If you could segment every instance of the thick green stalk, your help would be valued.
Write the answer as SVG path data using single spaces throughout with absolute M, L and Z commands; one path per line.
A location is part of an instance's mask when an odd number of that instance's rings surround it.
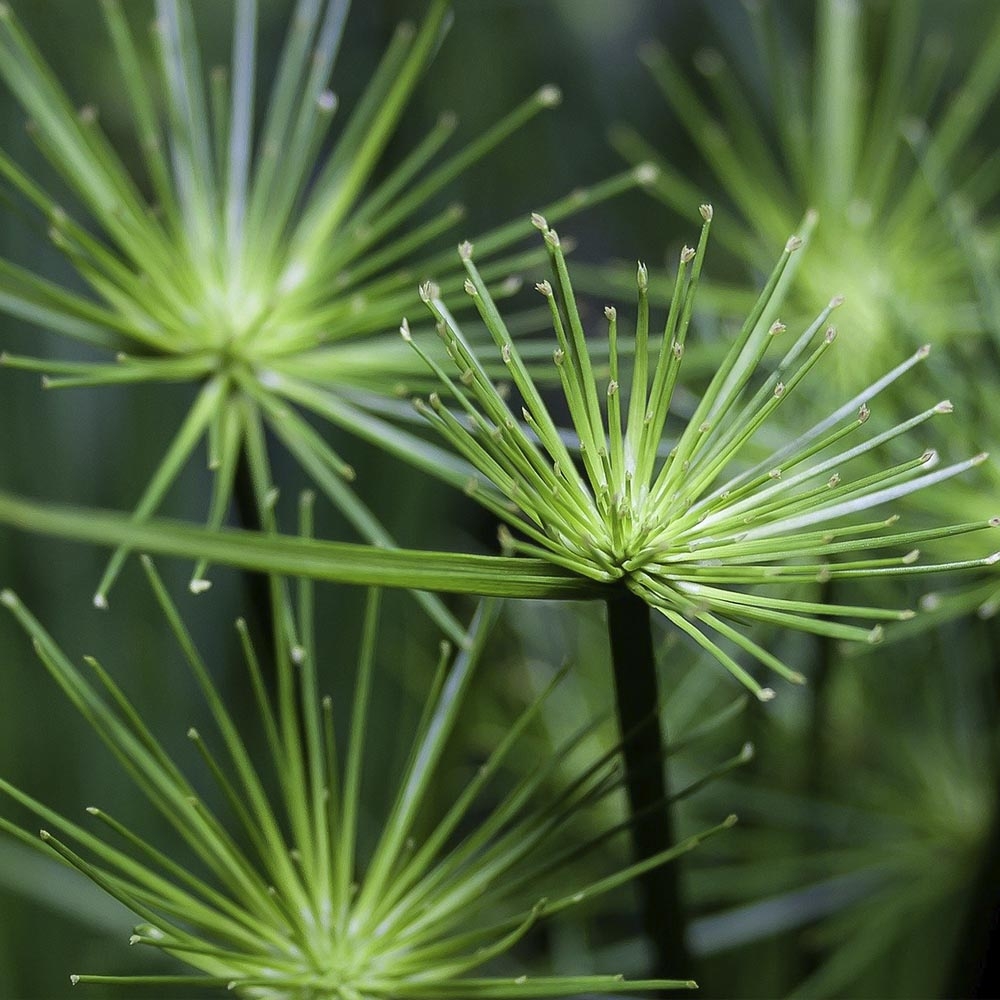
M 653 647 L 649 607 L 640 597 L 621 587 L 607 600 L 609 633 L 616 697 L 616 710 L 623 746 L 625 778 L 631 816 L 633 847 L 636 862 L 666 850 L 676 843 L 672 814 L 667 801 L 668 789 L 665 747 L 659 712 L 659 688 Z M 655 951 L 654 977 L 665 978 L 668 969 L 675 975 L 690 976 L 692 966 L 685 939 L 685 922 L 679 882 L 678 864 L 651 869 L 638 881 L 645 929 Z
M 24 499 L 0 490 L 0 523 L 22 530 L 106 545 L 124 545 L 134 551 L 191 558 L 205 558 L 214 563 L 272 573 L 356 585 L 390 587 L 494 597 L 558 600 L 583 600 L 600 595 L 603 585 L 539 559 L 381 548 L 365 545 L 315 540 L 280 534 L 261 534 L 229 528 L 213 530 L 161 519 L 136 522 L 132 516 L 104 511 L 79 509 Z

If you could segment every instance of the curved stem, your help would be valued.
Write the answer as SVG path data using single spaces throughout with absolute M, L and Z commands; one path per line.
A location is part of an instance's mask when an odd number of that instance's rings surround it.
M 633 850 L 637 861 L 661 852 L 676 844 L 672 813 L 667 802 L 668 788 L 664 740 L 659 716 L 659 688 L 653 648 L 649 608 L 641 598 L 623 588 L 607 600 L 609 633 L 616 697 L 616 710 L 623 750 L 626 784 L 632 823 Z M 679 866 L 675 863 L 653 869 L 639 880 L 644 927 L 655 951 L 655 978 L 684 978 L 693 971 L 685 937 L 685 915 L 681 899 Z

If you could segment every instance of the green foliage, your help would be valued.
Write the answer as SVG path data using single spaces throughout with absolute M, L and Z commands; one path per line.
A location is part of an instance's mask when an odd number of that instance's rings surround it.
M 594 995 L 658 987 L 678 974 L 721 996 L 974 996 L 998 910 L 997 563 L 978 528 L 996 525 L 995 415 L 998 308 L 995 132 L 999 23 L 983 5 L 841 0 L 683 5 L 631 0 L 455 5 L 455 20 L 438 0 L 341 1 L 157 0 L 152 48 L 135 41 L 146 4 L 0 1 L 1 128 L 3 364 L 45 376 L 45 408 L 26 379 L 6 379 L 0 522 L 16 527 L 0 554 L 7 585 L 0 644 L 23 624 L 68 700 L 20 670 L 22 635 L 3 660 L 0 911 L 0 994 L 54 997 L 75 968 L 89 997 L 172 991 L 278 997 Z M 95 552 L 19 533 L 27 530 L 116 548 L 100 599 L 130 550 L 195 559 L 190 589 L 202 591 L 216 562 L 277 575 L 211 573 L 216 591 L 178 611 L 146 561 L 168 627 L 142 604 L 148 588 L 119 586 L 113 630 L 78 597 L 96 573 Z M 574 221 L 573 286 L 638 299 L 638 320 L 574 294 L 556 220 L 639 185 L 676 210 L 661 219 L 652 200 L 624 198 L 600 218 Z M 364 602 L 348 586 L 313 592 L 276 576 L 413 589 L 458 653 L 434 663 L 429 620 L 393 593 Z M 308 480 L 332 503 L 317 510 L 320 536 L 342 538 L 345 519 L 374 548 L 278 533 Z M 630 642 L 613 641 L 615 680 L 641 716 L 615 734 L 604 605 L 633 601 Z M 218 625 L 247 583 L 255 622 L 276 642 L 227 644 Z M 709 219 L 695 251 L 676 222 L 702 200 L 717 204 L 712 237 L 727 252 L 702 275 Z M 718 660 L 766 699 L 764 666 L 797 682 L 764 705 L 716 682 Z M 467 635 L 463 603 L 428 591 L 522 598 L 494 625 L 487 605 Z M 119 669 L 73 665 L 26 609 Z M 570 184 L 616 171 L 602 123 L 625 119 L 612 141 L 637 167 L 563 198 Z M 536 219 L 545 245 L 520 246 L 532 222 L 493 223 L 553 197 Z M 668 867 L 652 867 L 692 846 L 733 810 L 743 822 Z M 554 273 L 526 312 L 517 287 L 549 261 Z M 668 779 L 644 806 L 631 792 L 670 755 Z M 667 247 L 669 267 L 602 266 L 626 247 L 657 263 Z M 649 889 L 679 921 L 653 939 Z M 131 506 L 157 452 L 163 456 L 134 516 L 86 509 Z M 666 737 L 667 747 L 637 765 L 638 732 Z M 353 610 L 367 639 L 357 671 L 350 655 Z M 232 495 L 255 532 L 223 528 Z M 445 245 L 461 220 L 474 237 L 457 258 Z M 636 864 L 641 829 L 656 831 L 662 846 Z M 449 155 L 456 118 L 438 108 L 455 106 L 471 129 Z M 567 92 L 561 112 L 522 129 L 558 97 L 552 78 Z M 161 509 L 197 519 L 208 506 L 208 527 L 153 518 Z M 6 490 L 69 498 L 76 508 L 24 500 Z M 172 630 L 191 669 L 177 671 L 166 651 Z M 483 556 L 498 519 L 506 554 Z M 522 338 L 552 322 L 556 344 Z M 974 459 L 938 467 L 935 452 Z M 391 334 L 405 314 L 410 347 Z M 210 473 L 190 467 L 206 445 Z M 250 654 L 230 670 L 230 644 Z M 132 950 L 118 936 L 138 920 Z M 94 800 L 89 822 L 68 818 Z
M 50 848 L 141 918 L 130 941 L 163 951 L 205 975 L 102 976 L 73 974 L 73 983 L 229 988 L 238 995 L 271 1000 L 397 997 L 523 997 L 527 975 L 469 979 L 466 974 L 504 955 L 542 919 L 582 905 L 697 846 L 703 839 L 732 825 L 734 816 L 650 859 L 570 890 L 556 875 L 628 828 L 619 822 L 599 830 L 588 842 L 565 842 L 564 833 L 579 811 L 598 805 L 621 785 L 615 752 L 601 756 L 554 798 L 541 794 L 580 738 L 572 739 L 505 793 L 494 789 L 509 753 L 542 708 L 549 690 L 529 705 L 442 817 L 427 821 L 425 803 L 483 653 L 496 609 L 480 608 L 466 647 L 452 664 L 446 643 L 397 792 L 374 845 L 361 845 L 360 809 L 379 623 L 377 590 L 370 593 L 346 739 L 337 740 L 333 698 L 320 696 L 315 650 L 312 584 L 300 583 L 296 617 L 282 579 L 271 579 L 278 677 L 276 704 L 267 696 L 264 675 L 245 622 L 237 622 L 277 792 L 269 797 L 263 772 L 251 761 L 246 737 L 220 697 L 206 666 L 150 560 L 144 562 L 151 585 L 206 701 L 218 732 L 215 738 L 188 731 L 228 809 L 219 814 L 171 758 L 136 708 L 97 661 L 86 657 L 96 682 L 74 665 L 10 590 L 1 598 L 31 637 L 39 658 L 151 804 L 172 825 L 199 862 L 193 871 L 96 806 L 86 811 L 109 832 L 96 835 L 0 780 L 0 790 L 47 823 L 40 842 L 2 818 L 0 827 L 25 842 Z M 624 986 L 622 976 L 531 976 L 532 996 L 618 993 Z M 691 987 L 690 981 L 630 981 L 630 991 Z M 538 897 L 546 884 L 553 895 Z
M 617 354 L 617 311 L 607 308 L 610 372 L 606 389 L 600 393 L 559 237 L 541 216 L 534 217 L 551 255 L 554 280 L 536 286 L 549 303 L 557 342 L 554 358 L 580 448 L 583 472 L 579 472 L 475 264 L 470 242 L 459 249 L 469 277 L 466 284 L 525 405 L 519 422 L 432 284 L 421 291 L 459 376 L 453 379 L 416 343 L 405 321 L 401 335 L 417 349 L 468 418 L 464 426 L 436 394 L 420 408 L 434 426 L 485 478 L 467 488 L 471 495 L 527 539 L 504 535 L 507 549 L 544 559 L 605 584 L 620 581 L 703 647 L 762 700 L 773 698 L 710 634 L 729 642 L 790 681 L 805 679 L 732 624 L 760 623 L 837 638 L 877 642 L 883 631 L 826 620 L 834 615 L 888 621 L 912 618 L 913 612 L 769 596 L 767 589 L 798 583 L 935 572 L 994 564 L 999 557 L 919 566 L 919 549 L 895 558 L 874 555 L 880 548 L 915 544 L 996 526 L 996 518 L 916 531 L 891 530 L 899 515 L 862 524 L 853 516 L 947 480 L 985 461 L 984 453 L 936 470 L 937 452 L 924 450 L 915 458 L 857 474 L 857 458 L 889 454 L 886 445 L 935 416 L 952 412 L 947 399 L 887 430 L 853 443 L 870 416 L 869 402 L 927 355 L 925 348 L 764 457 L 747 453 L 753 440 L 834 343 L 836 331 L 826 323 L 840 299 L 834 299 L 801 334 L 770 373 L 753 382 L 768 346 L 786 327 L 766 318 L 798 239 L 792 236 L 761 294 L 682 429 L 661 454 L 661 441 L 681 365 L 713 211 L 702 205 L 704 224 L 697 249 L 682 249 L 674 292 L 657 354 L 650 348 L 647 268 L 638 267 L 638 314 L 630 392 L 625 392 Z
M 833 291 L 845 295 L 845 323 L 865 333 L 865 371 L 878 371 L 900 338 L 938 344 L 985 330 L 973 275 L 961 247 L 952 235 L 912 145 L 925 147 L 923 155 L 959 184 L 973 213 L 987 205 L 996 177 L 996 165 L 975 150 L 974 131 L 1000 90 L 1000 20 L 989 16 L 979 48 L 959 81 L 941 95 L 949 45 L 942 38 L 921 36 L 924 4 L 894 0 L 876 14 L 876 4 L 819 0 L 815 5 L 815 41 L 811 51 L 790 31 L 782 5 L 767 1 L 748 5 L 750 37 L 763 77 L 761 102 L 741 74 L 739 59 L 714 48 L 701 48 L 696 55 L 697 84 L 671 49 L 657 42 L 646 45 L 640 54 L 655 83 L 698 148 L 709 173 L 692 182 L 629 126 L 613 133 L 614 145 L 630 159 L 654 160 L 663 168 L 652 190 L 665 203 L 683 214 L 692 198 L 713 189 L 723 192 L 739 214 L 719 229 L 719 237 L 731 251 L 766 274 L 771 249 L 809 213 L 812 249 L 795 276 L 795 306 L 804 312 Z
M 118 0 L 103 0 L 102 10 L 129 102 L 151 198 L 103 133 L 94 107 L 77 112 L 8 4 L 0 5 L 0 71 L 32 120 L 32 136 L 96 225 L 98 236 L 1 152 L 0 176 L 48 221 L 50 237 L 88 287 L 88 295 L 64 288 L 12 263 L 0 261 L 0 309 L 114 355 L 114 361 L 60 361 L 7 355 L 8 366 L 44 372 L 49 389 L 181 381 L 199 386 L 198 395 L 134 511 L 139 522 L 155 512 L 202 440 L 215 478 L 207 523 L 218 528 L 226 516 L 241 459 L 246 462 L 264 428 L 275 435 L 367 542 L 390 547 L 394 539 L 348 486 L 356 472 L 287 400 L 417 463 L 461 474 L 445 454 L 381 419 L 384 406 L 414 374 L 408 353 L 384 333 L 413 300 L 414 275 L 447 268 L 452 255 L 427 251 L 464 216 L 455 205 L 427 220 L 425 209 L 448 184 L 541 112 L 560 103 L 559 88 L 544 86 L 505 118 L 439 164 L 435 160 L 456 127 L 454 115 L 445 115 L 408 156 L 382 178 L 379 163 L 450 21 L 445 0 L 434 0 L 419 28 L 402 25 L 331 150 L 326 147 L 338 100 L 328 88 L 349 4 L 343 0 L 300 4 L 287 34 L 272 92 L 258 100 L 258 0 L 235 2 L 231 65 L 203 78 L 192 4 L 178 0 L 158 0 L 153 31 L 157 57 L 157 88 L 150 88 L 127 18 Z M 527 223 L 503 225 L 481 236 L 492 258 L 486 272 L 499 296 L 518 290 L 516 271 L 539 254 L 504 255 L 531 227 Z M 617 194 L 650 174 L 638 169 L 562 199 L 548 209 L 560 216 Z M 94 602 L 103 607 L 128 551 L 117 549 L 98 587 Z M 435 598 L 420 596 L 433 618 L 457 640 L 461 629 Z M 190 582 L 195 593 L 208 587 L 207 560 L 201 559 Z M 462 279 L 457 268 L 445 284 L 460 294 Z M 255 125 L 259 105 L 266 111 L 261 129 Z

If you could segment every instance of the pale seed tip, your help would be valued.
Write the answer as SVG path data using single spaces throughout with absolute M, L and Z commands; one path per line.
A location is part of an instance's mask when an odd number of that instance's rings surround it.
M 9 608 L 13 608 L 17 606 L 18 602 L 17 596 L 11 589 L 5 588 L 0 594 L 0 603 L 2 603 Z
M 476 297 L 478 294 L 477 290 L 474 284 L 470 279 L 465 279 L 463 286 L 464 290 L 470 297 Z
M 645 162 L 635 167 L 633 175 L 637 183 L 642 186 L 648 186 L 654 183 L 658 178 L 660 174 L 660 169 L 654 164 L 649 162 Z
M 695 257 L 696 253 L 695 249 L 685 245 L 680 252 L 680 262 L 683 264 L 689 263 Z
M 979 465 L 987 460 L 989 456 L 989 452 L 982 452 L 974 456 L 971 460 L 971 465 Z
M 549 84 L 540 88 L 536 93 L 536 99 L 541 106 L 550 108 L 558 106 L 562 101 L 562 92 L 560 88 L 553 84 Z
M 920 549 L 916 548 L 906 553 L 902 558 L 902 562 L 906 565 L 910 565 L 914 563 L 919 559 L 920 553 Z
M 824 341 L 826 344 L 830 344 L 837 338 L 837 329 L 833 326 L 829 326 L 825 332 L 824 337 Z
M 749 741 L 746 741 L 743 746 L 740 753 L 740 760 L 743 762 L 748 762 L 753 759 L 755 752 L 755 747 L 753 743 Z
M 793 235 L 786 241 L 785 250 L 788 254 L 794 252 L 801 248 L 803 241 L 800 237 Z
M 400 336 L 408 343 L 412 342 L 412 336 L 408 320 L 404 317 L 399 328 Z
M 845 300 L 844 295 L 840 294 L 833 296 L 827 306 L 831 309 L 835 309 L 842 305 Z
M 884 629 L 882 625 L 877 625 L 872 628 L 868 634 L 867 639 L 868 643 L 873 644 L 878 644 L 884 639 Z
M 433 281 L 427 281 L 420 284 L 418 290 L 421 300 L 425 303 L 429 303 L 433 300 L 439 298 L 440 294 L 440 288 Z
M 915 355 L 916 359 L 922 359 L 926 358 L 929 354 L 931 350 L 931 344 L 925 344 L 918 349 Z
M 551 283 L 544 279 L 542 282 L 536 283 L 535 287 L 537 291 L 547 298 L 551 298 L 553 293 Z
M 899 614 L 899 620 L 904 621 L 908 621 L 913 619 L 916 615 L 916 611 L 912 609 L 903 609 Z
M 316 103 L 318 110 L 322 113 L 331 114 L 337 109 L 338 100 L 334 92 L 328 89 L 322 92 L 316 99 Z
M 934 408 L 935 413 L 944 414 L 952 413 L 954 410 L 954 406 L 951 400 L 946 399 L 939 402 Z
M 775 336 L 783 332 L 787 329 L 786 325 L 780 320 L 776 320 L 769 329 L 769 333 L 771 336 Z
M 189 589 L 192 594 L 199 595 L 208 591 L 212 586 L 212 582 L 203 578 L 194 578 L 189 583 Z
M 705 222 L 710 222 L 713 218 L 714 214 L 714 210 L 711 204 L 706 203 L 699 206 L 699 213 Z
M 108 610 L 108 604 L 107 597 L 102 593 L 96 593 L 93 598 L 93 604 L 96 609 L 101 610 Z
M 1000 527 L 1000 516 L 995 516 L 990 518 L 988 524 L 992 527 Z M 9 593 L 7 590 L 3 593 Z
M 768 702 L 774 699 L 777 693 L 771 688 L 765 687 L 758 690 L 756 693 L 757 698 L 762 702 Z
M 544 232 L 548 230 L 548 225 L 544 216 L 539 213 L 531 213 L 531 224 L 537 229 Z
M 470 261 L 473 255 L 473 244 L 468 241 L 464 241 L 459 245 L 458 250 L 460 257 L 463 261 Z
M 638 261 L 637 264 L 637 283 L 640 291 L 646 291 L 648 288 L 648 269 L 642 261 Z
M 69 976 L 72 987 L 78 985 L 80 980 L 80 976 L 75 974 Z M 4 10 L 0 9 L 0 16 L 3 16 L 3 11 Z
M 990 566 L 994 565 L 998 562 L 1000 562 L 1000 552 L 995 552 L 984 559 L 984 564 Z
M 198 741 L 200 737 L 199 731 L 194 727 L 190 727 L 187 731 L 186 735 L 188 739 L 194 741 Z
M 617 313 L 615 307 L 611 306 L 606 306 L 604 310 L 604 314 L 606 318 L 610 322 L 614 322 L 617 318 Z

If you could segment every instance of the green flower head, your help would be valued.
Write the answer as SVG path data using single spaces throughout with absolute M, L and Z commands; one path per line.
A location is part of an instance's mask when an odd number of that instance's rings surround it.
M 866 336 L 839 373 L 840 384 L 847 384 L 861 362 L 872 373 L 884 366 L 900 336 L 934 343 L 985 330 L 971 272 L 958 241 L 953 240 L 926 167 L 956 185 L 973 214 L 985 207 L 996 182 L 996 164 L 974 154 L 974 131 L 1000 89 L 1000 21 L 990 14 L 980 47 L 954 87 L 941 86 L 947 66 L 948 39 L 921 31 L 928 5 L 908 0 L 881 5 L 852 0 L 817 0 L 816 35 L 811 51 L 776 14 L 781 5 L 766 1 L 746 5 L 750 21 L 744 34 L 760 78 L 740 70 L 743 53 L 728 55 L 713 48 L 699 51 L 694 58 L 695 79 L 665 46 L 646 44 L 639 55 L 702 156 L 714 189 L 726 192 L 735 214 L 720 225 L 718 237 L 736 257 L 767 273 L 771 250 L 808 213 L 810 251 L 797 270 L 792 288 L 795 308 L 805 314 L 834 288 L 846 294 L 845 323 Z M 635 131 L 622 126 L 611 135 L 615 145 L 628 159 L 653 159 L 662 169 L 652 190 L 658 198 L 682 214 L 707 183 L 685 177 Z
M 794 586 L 828 579 L 931 572 L 945 567 L 919 565 L 917 543 L 999 524 L 997 518 L 938 528 L 899 532 L 895 514 L 861 524 L 854 516 L 950 478 L 983 462 L 983 454 L 939 468 L 937 453 L 920 448 L 899 459 L 895 446 L 904 434 L 953 409 L 947 399 L 880 433 L 866 434 L 873 399 L 927 356 L 925 347 L 820 420 L 810 415 L 801 431 L 777 447 L 756 443 L 775 427 L 775 415 L 832 348 L 836 338 L 828 319 L 841 300 L 835 297 L 790 344 L 769 374 L 757 371 L 771 343 L 789 338 L 783 323 L 767 321 L 768 308 L 800 239 L 792 237 L 741 329 L 680 432 L 661 450 L 676 388 L 713 212 L 706 204 L 698 249 L 683 248 L 662 340 L 651 341 L 647 268 L 638 265 L 638 311 L 631 376 L 619 368 L 617 311 L 606 309 L 611 368 L 606 386 L 599 386 L 558 236 L 541 216 L 534 217 L 551 257 L 555 280 L 536 286 L 549 303 L 558 346 L 553 354 L 579 447 L 579 466 L 529 373 L 474 262 L 471 243 L 459 248 L 469 277 L 466 286 L 495 342 L 524 408 L 516 415 L 432 284 L 421 291 L 460 377 L 452 378 L 423 349 L 404 323 L 402 333 L 427 360 L 460 408 L 457 416 L 437 394 L 417 407 L 480 473 L 467 490 L 518 533 L 502 533 L 509 550 L 541 557 L 600 582 L 625 585 L 712 654 L 762 699 L 774 694 L 755 681 L 720 642 L 733 645 L 792 681 L 802 679 L 738 627 L 748 622 L 797 629 L 837 638 L 877 641 L 882 629 L 829 620 L 837 616 L 883 621 L 911 617 L 912 611 L 827 605 L 786 595 Z M 865 456 L 879 460 L 876 472 L 855 473 Z M 905 544 L 906 555 L 879 556 L 873 550 Z M 955 568 L 998 561 L 999 556 L 950 564 Z
M 627 868 L 573 881 L 581 859 L 595 858 L 630 827 L 616 815 L 580 836 L 568 835 L 581 813 L 598 807 L 622 788 L 618 746 L 600 756 L 552 794 L 553 779 L 601 721 L 586 725 L 525 776 L 509 780 L 506 765 L 564 672 L 512 724 L 441 816 L 428 815 L 428 794 L 441 778 L 441 758 L 459 722 L 496 613 L 495 604 L 479 610 L 465 648 L 452 660 L 446 644 L 390 808 L 367 837 L 363 775 L 375 682 L 379 593 L 370 591 L 346 737 L 338 740 L 334 700 L 321 698 L 313 637 L 312 585 L 300 583 L 297 615 L 292 609 L 283 581 L 272 578 L 278 678 L 276 701 L 266 695 L 263 672 L 245 623 L 237 622 L 267 751 L 264 769 L 253 762 L 247 736 L 227 709 L 190 635 L 149 560 L 144 560 L 149 579 L 212 713 L 215 733 L 188 732 L 213 781 L 221 807 L 197 790 L 104 667 L 89 657 L 86 672 L 73 664 L 10 590 L 1 599 L 31 636 L 40 659 L 151 804 L 176 830 L 192 857 L 174 858 L 98 807 L 87 809 L 95 826 L 78 825 L 0 779 L 0 791 L 47 824 L 40 841 L 2 817 L 0 830 L 63 859 L 140 917 L 130 941 L 175 958 L 194 973 L 127 976 L 73 975 L 73 983 L 214 988 L 254 1000 L 375 1000 L 379 998 L 513 998 L 594 995 L 693 987 L 692 981 L 625 981 L 621 975 L 536 976 L 509 953 L 541 920 L 586 904 L 698 845 L 706 836 L 731 826 L 735 817 Z
M 0 178 L 46 219 L 52 239 L 87 285 L 86 294 L 61 287 L 11 262 L 0 261 L 0 309 L 112 355 L 106 361 L 62 362 L 4 355 L 6 365 L 45 373 L 49 388 L 178 381 L 199 386 L 195 400 L 136 509 L 137 520 L 152 515 L 201 442 L 206 440 L 215 482 L 208 523 L 222 524 L 240 460 L 265 424 L 368 542 L 389 547 L 394 540 L 348 486 L 356 473 L 299 412 L 301 408 L 412 461 L 448 466 L 448 458 L 380 418 L 388 398 L 422 369 L 390 334 L 413 299 L 413 285 L 420 275 L 444 269 L 443 295 L 460 298 L 464 276 L 433 243 L 463 216 L 456 205 L 431 216 L 427 207 L 449 183 L 542 111 L 560 103 L 559 88 L 545 85 L 496 125 L 447 158 L 439 155 L 457 125 L 447 113 L 394 168 L 382 170 L 383 155 L 450 21 L 446 2 L 433 0 L 420 27 L 401 25 L 363 95 L 331 145 L 327 140 L 339 117 L 336 95 L 328 89 L 349 6 L 348 0 L 298 0 L 284 43 L 272 91 L 265 101 L 257 94 L 258 1 L 235 0 L 231 66 L 203 76 L 192 0 L 157 0 L 153 31 L 157 80 L 151 87 L 120 0 L 100 2 L 128 100 L 146 176 L 135 177 L 103 132 L 95 108 L 76 109 L 6 3 L 0 3 L 0 74 L 30 116 L 30 133 L 85 212 L 79 221 L 4 153 L 0 153 Z M 484 272 L 499 296 L 517 290 L 517 270 L 539 254 L 503 253 L 532 230 L 526 221 L 484 233 L 480 244 L 493 258 Z M 550 207 L 556 215 L 568 213 L 651 179 L 649 167 L 576 192 Z M 101 607 L 127 553 L 117 551 L 94 598 Z M 459 632 L 436 601 L 424 598 L 439 623 Z M 191 578 L 194 591 L 208 587 L 203 561 Z

